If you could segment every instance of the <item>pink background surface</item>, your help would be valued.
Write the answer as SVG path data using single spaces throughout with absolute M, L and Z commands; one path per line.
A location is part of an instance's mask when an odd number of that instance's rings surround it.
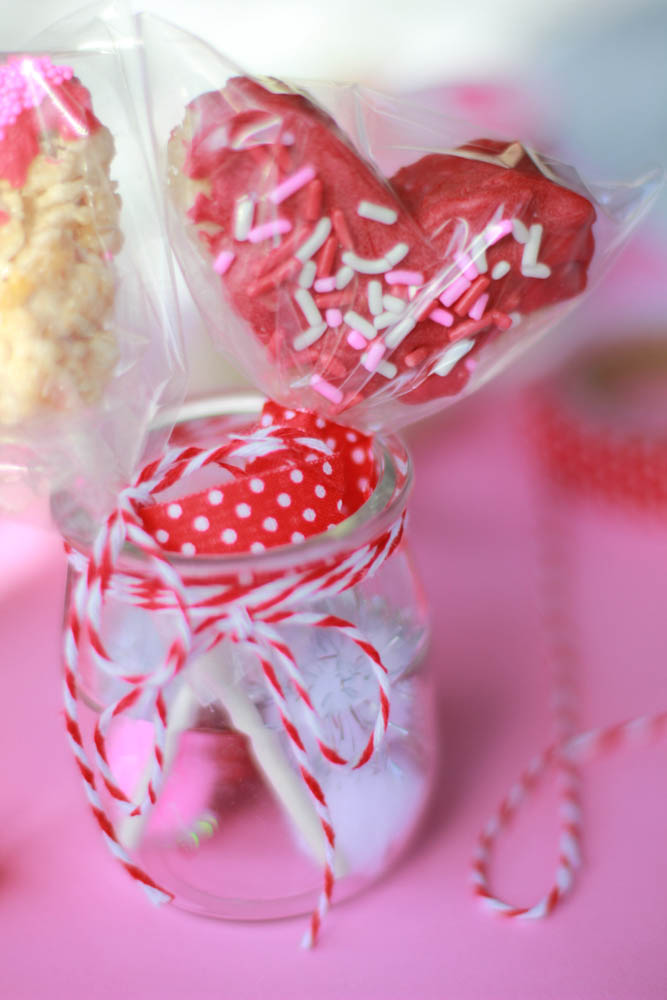
M 412 434 L 418 481 L 412 504 L 412 538 L 433 611 L 432 666 L 438 676 L 442 776 L 425 830 L 408 859 L 375 889 L 333 910 L 317 951 L 307 955 L 297 948 L 304 922 L 297 920 L 257 925 L 222 924 L 170 910 L 155 910 L 110 858 L 90 815 L 64 737 L 58 667 L 58 649 L 65 567 L 57 537 L 16 525 L 0 524 L 0 661 L 3 671 L 0 711 L 0 757 L 3 761 L 0 806 L 0 997 L 133 997 L 326 998 L 482 998 L 486 1000 L 649 1000 L 667 997 L 667 929 L 664 768 L 665 746 L 638 746 L 587 766 L 584 775 L 584 866 L 573 894 L 548 920 L 525 925 L 485 914 L 469 892 L 468 864 L 478 831 L 528 758 L 550 740 L 549 682 L 539 659 L 533 491 L 521 437 L 521 418 L 515 403 L 498 391 L 467 404 Z M 664 671 L 667 630 L 664 609 L 667 525 L 574 501 L 567 510 L 575 553 L 572 577 L 582 652 L 579 686 L 582 728 L 666 707 Z M 493 860 L 494 887 L 520 903 L 533 902 L 549 884 L 557 851 L 554 791 L 549 782 L 520 815 Z

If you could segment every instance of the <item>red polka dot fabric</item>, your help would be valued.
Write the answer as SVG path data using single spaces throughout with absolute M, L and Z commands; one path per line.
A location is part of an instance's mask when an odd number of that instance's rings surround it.
M 284 408 L 267 401 L 256 424 L 233 434 L 245 445 L 243 458 L 237 458 L 233 449 L 221 462 L 221 482 L 189 494 L 183 482 L 185 495 L 160 499 L 140 511 L 143 525 L 164 550 L 187 556 L 238 553 L 259 553 L 278 546 L 297 543 L 328 530 L 358 510 L 374 490 L 377 478 L 372 438 L 308 412 Z M 189 443 L 196 444 L 196 422 L 185 431 Z M 267 440 L 276 444 L 275 450 L 262 454 Z M 258 455 L 252 455 L 253 444 L 257 444 Z M 210 435 L 210 420 L 204 427 Z

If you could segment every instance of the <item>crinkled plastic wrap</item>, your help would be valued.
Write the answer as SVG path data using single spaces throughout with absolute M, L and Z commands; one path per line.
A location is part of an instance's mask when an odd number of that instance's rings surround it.
M 149 16 L 141 19 L 156 139 L 167 184 L 172 243 L 191 290 L 221 348 L 232 355 L 258 387 L 286 405 L 304 406 L 363 428 L 400 427 L 476 389 L 521 349 L 561 319 L 644 212 L 659 181 L 659 173 L 619 186 L 587 186 L 571 168 L 545 158 L 515 139 L 482 137 L 471 127 L 354 86 L 317 85 L 316 98 L 290 83 L 250 77 L 193 36 Z
M 149 154 L 144 112 L 128 84 L 137 49 L 121 54 L 110 25 L 89 14 L 58 26 L 36 41 L 33 51 L 0 56 L 0 508 L 17 480 L 29 481 L 36 489 L 47 489 L 65 529 L 74 508 L 94 525 L 110 510 L 119 487 L 127 481 L 140 453 L 149 423 L 161 402 L 173 402 L 180 396 L 183 366 L 159 192 Z

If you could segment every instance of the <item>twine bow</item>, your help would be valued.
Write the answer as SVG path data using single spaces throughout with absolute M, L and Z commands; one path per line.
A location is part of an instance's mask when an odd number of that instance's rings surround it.
M 166 488 L 208 464 L 244 455 L 254 448 L 278 450 L 289 445 L 276 428 L 253 441 L 241 435 L 221 447 L 173 449 L 144 469 L 134 484 L 121 493 L 116 508 L 98 534 L 89 555 L 69 546 L 69 559 L 76 575 L 66 623 L 64 651 L 64 694 L 69 741 L 83 778 L 86 795 L 110 850 L 155 903 L 171 902 L 172 895 L 135 864 L 120 840 L 97 792 L 96 773 L 120 809 L 132 817 L 147 813 L 157 801 L 165 775 L 165 747 L 169 718 L 167 690 L 191 663 L 225 639 L 252 651 L 261 667 L 266 686 L 276 706 L 291 749 L 324 833 L 325 858 L 322 890 L 303 942 L 306 948 L 315 943 L 323 917 L 329 908 L 334 884 L 335 833 L 325 795 L 313 773 L 306 746 L 285 692 L 290 687 L 305 710 L 304 719 L 322 757 L 333 765 L 360 768 L 372 759 L 383 739 L 389 722 L 390 690 L 388 673 L 377 650 L 352 622 L 326 612 L 303 609 L 309 602 L 337 595 L 375 573 L 396 548 L 402 538 L 403 515 L 371 542 L 334 558 L 245 581 L 237 575 L 219 577 L 180 573 L 142 522 L 142 511 Z M 280 631 L 284 625 L 331 629 L 364 653 L 377 685 L 378 711 L 365 746 L 357 759 L 346 759 L 325 738 L 298 663 Z M 159 665 L 144 673 L 125 673 L 109 652 L 104 637 L 104 608 L 109 597 L 150 612 L 168 612 L 173 636 Z M 114 721 L 139 703 L 152 720 L 153 730 L 149 780 L 144 793 L 135 802 L 121 789 L 107 756 L 107 736 Z M 123 684 L 124 693 L 100 713 L 95 726 L 93 764 L 88 758 L 78 721 L 79 659 L 86 638 L 95 668 Z M 142 562 L 122 559 L 128 543 Z

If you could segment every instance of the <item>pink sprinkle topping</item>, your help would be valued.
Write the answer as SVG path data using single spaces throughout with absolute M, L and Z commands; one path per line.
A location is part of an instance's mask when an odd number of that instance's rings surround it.
M 463 274 L 471 281 L 475 279 L 478 275 L 478 270 L 468 254 L 464 253 L 456 255 L 456 263 Z
M 220 275 L 224 275 L 231 265 L 236 255 L 230 251 L 226 250 L 219 253 L 215 259 L 213 265 L 213 269 Z
M 386 273 L 384 277 L 388 284 L 405 285 L 422 285 L 424 282 L 424 277 L 421 272 L 406 270 L 394 270 Z
M 347 338 L 348 344 L 357 350 L 362 350 L 366 347 L 367 343 L 366 339 L 356 330 L 351 330 Z
M 386 351 L 386 345 L 382 341 L 378 339 L 371 344 L 362 362 L 363 365 L 370 373 L 376 370 L 382 358 Z
M 317 279 L 314 284 L 314 288 L 316 292 L 330 292 L 335 290 L 336 280 L 334 276 Z
M 310 383 L 313 389 L 325 398 L 336 405 L 339 405 L 343 399 L 343 393 L 337 388 L 316 374 L 311 376 Z
M 292 223 L 287 219 L 281 217 L 263 224 L 256 226 L 249 230 L 247 238 L 252 243 L 257 243 L 277 235 L 282 235 L 292 230 Z
M 439 296 L 440 300 L 444 306 L 449 307 L 469 288 L 471 283 L 462 274 Z
M 475 320 L 477 320 L 481 318 L 489 300 L 489 294 L 483 294 L 477 299 L 468 313 L 469 317 Z
M 444 309 L 437 308 L 434 309 L 428 314 L 431 319 L 443 326 L 450 327 L 453 322 L 453 314 Z
M 269 195 L 269 200 L 275 205 L 279 204 L 311 181 L 315 178 L 315 170 L 313 166 L 308 164 L 287 178 L 273 189 Z
M 336 308 L 330 308 L 326 310 L 325 315 L 326 321 L 329 327 L 335 328 L 341 325 L 343 319 L 342 312 Z
M 507 219 L 492 224 L 487 227 L 485 231 L 487 248 L 493 245 L 506 235 L 512 232 L 512 224 L 511 220 Z

